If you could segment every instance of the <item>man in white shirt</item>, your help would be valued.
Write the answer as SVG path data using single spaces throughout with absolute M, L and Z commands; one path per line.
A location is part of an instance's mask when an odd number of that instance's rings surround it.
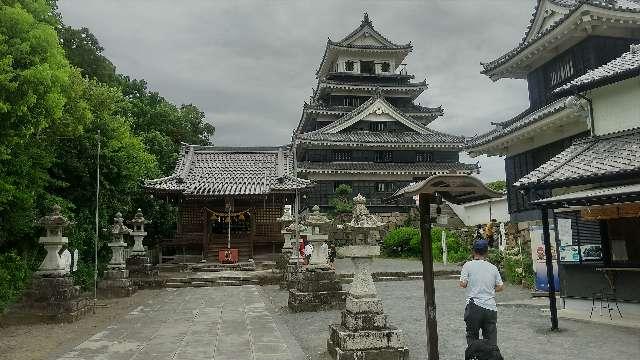
M 313 252 L 313 246 L 310 242 L 306 244 L 304 248 L 305 261 L 305 265 L 308 265 L 312 254 Z
M 496 266 L 486 261 L 485 258 L 488 251 L 488 242 L 483 239 L 475 241 L 473 248 L 473 260 L 465 263 L 461 272 L 459 286 L 467 290 L 467 304 L 465 309 L 464 318 L 466 325 L 466 337 L 468 345 L 479 339 L 479 331 L 482 330 L 483 339 L 487 340 L 492 345 L 497 346 L 497 308 L 495 298 L 495 293 L 504 290 L 504 285 L 498 270 Z

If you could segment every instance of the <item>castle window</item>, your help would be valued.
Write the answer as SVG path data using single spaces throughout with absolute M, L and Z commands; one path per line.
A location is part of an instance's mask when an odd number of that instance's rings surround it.
M 376 186 L 377 192 L 393 192 L 396 190 L 395 183 L 391 182 L 388 182 L 384 183 L 377 183 Z
M 374 157 L 374 161 L 377 162 L 392 162 L 393 160 L 393 153 L 390 151 L 376 151 Z
M 375 66 L 373 61 L 360 61 L 360 73 L 367 74 L 375 74 Z
M 353 62 L 354 61 L 349 60 L 345 61 L 345 71 L 354 71 L 354 67 L 355 63 Z
M 375 132 L 385 131 L 387 128 L 387 122 L 370 122 L 370 131 L 377 131 Z
M 349 150 L 334 150 L 333 153 L 333 160 L 336 161 L 350 161 L 352 157 L 352 152 Z
M 416 155 L 416 162 L 431 162 L 433 159 L 432 153 L 430 152 L 417 152 Z
M 390 63 L 388 62 L 382 62 L 381 65 L 381 71 L 386 73 L 390 72 Z

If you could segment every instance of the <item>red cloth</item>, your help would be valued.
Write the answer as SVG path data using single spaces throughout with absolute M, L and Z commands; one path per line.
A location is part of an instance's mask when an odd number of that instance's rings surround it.
M 305 245 L 303 241 L 300 241 L 299 244 L 299 252 L 301 257 L 304 258 L 304 249 Z

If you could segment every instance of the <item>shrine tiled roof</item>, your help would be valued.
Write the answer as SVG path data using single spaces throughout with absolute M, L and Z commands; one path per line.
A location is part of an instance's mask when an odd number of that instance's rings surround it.
M 453 147 L 462 148 L 465 141 L 464 137 L 433 131 L 427 133 L 409 132 L 385 132 L 363 131 L 355 131 L 331 133 L 315 132 L 301 134 L 300 138 L 302 142 L 320 143 L 328 144 L 345 143 L 358 144 L 377 145 L 400 146 L 405 147 L 410 144 L 413 144 L 420 147 L 445 147 L 449 148 Z
M 550 26 L 537 34 L 530 36 L 535 18 L 537 12 L 542 1 L 538 0 L 533 18 L 524 36 L 519 44 L 514 48 L 493 61 L 482 63 L 483 69 L 481 73 L 486 74 L 496 69 L 509 61 L 524 50 L 542 38 L 556 29 L 585 5 L 589 5 L 598 8 L 620 12 L 640 13 L 640 0 L 553 0 L 550 2 L 563 7 L 568 8 L 568 11 L 554 23 Z
M 293 174 L 293 159 L 285 149 L 275 147 L 243 148 L 239 147 L 229 148 L 206 146 L 185 145 L 182 149 L 174 173 L 169 177 L 146 181 L 144 187 L 153 192 L 180 193 L 191 196 L 257 195 L 275 192 L 290 192 L 296 189 L 306 188 L 312 186 L 312 181 L 296 178 Z
M 514 186 L 521 187 L 550 186 L 555 184 L 566 185 L 584 183 L 591 181 L 599 181 L 605 178 L 620 179 L 625 175 L 640 176 L 640 128 L 636 128 L 617 133 L 578 140 L 568 148 L 516 182 Z
M 300 173 L 315 173 L 334 174 L 338 173 L 345 174 L 361 174 L 365 173 L 382 174 L 394 174 L 425 175 L 445 174 L 453 172 L 469 174 L 478 171 L 479 168 L 477 164 L 468 164 L 456 162 L 452 163 L 388 163 L 366 162 L 302 162 L 298 164 L 298 169 Z
M 495 128 L 488 132 L 469 139 L 468 143 L 469 147 L 475 147 L 489 143 L 501 137 L 512 133 L 551 115 L 566 109 L 567 98 L 565 97 L 557 100 L 550 104 L 535 111 L 527 110 L 511 119 L 501 122 L 495 123 Z
M 589 71 L 585 74 L 562 86 L 553 91 L 555 93 L 566 93 L 580 91 L 603 85 L 607 83 L 617 81 L 636 76 L 640 76 L 640 44 L 630 46 L 630 50 L 619 57 L 595 69 Z

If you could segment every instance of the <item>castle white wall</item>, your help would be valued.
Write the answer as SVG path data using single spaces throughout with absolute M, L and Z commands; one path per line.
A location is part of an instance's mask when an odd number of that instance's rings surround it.
M 640 77 L 636 77 L 590 91 L 590 94 L 593 102 L 594 122 L 594 134 L 601 135 L 616 132 L 640 126 Z

